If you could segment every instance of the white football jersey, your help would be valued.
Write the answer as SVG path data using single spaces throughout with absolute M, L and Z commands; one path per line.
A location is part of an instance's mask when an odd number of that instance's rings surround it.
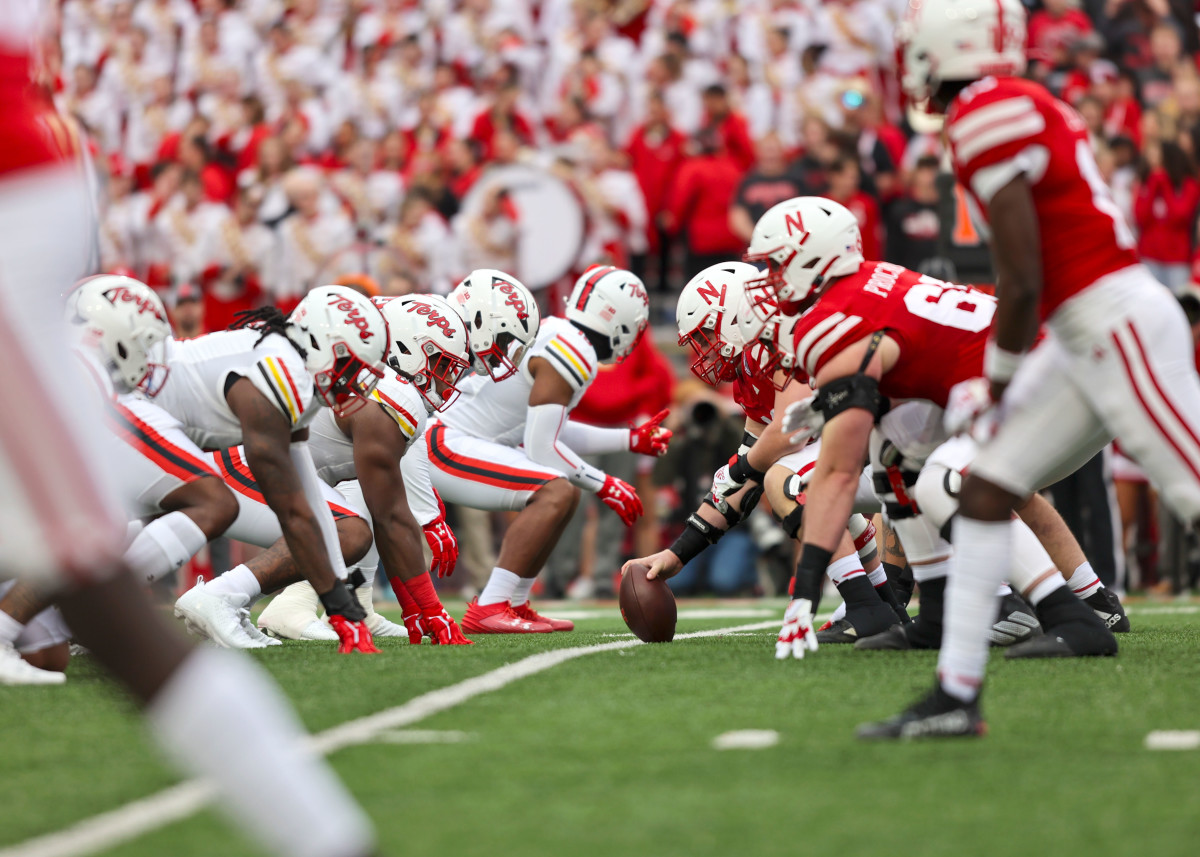
M 528 349 L 516 373 L 497 383 L 486 376 L 472 375 L 460 385 L 462 396 L 441 415 L 441 421 L 448 426 L 478 437 L 515 448 L 522 444 L 533 381 L 528 362 L 535 357 L 544 358 L 572 386 L 573 394 L 567 408 L 568 412 L 575 407 L 596 375 L 598 362 L 594 349 L 582 331 L 564 318 L 549 317 L 542 320 L 538 335 L 532 347 Z
M 319 477 L 330 485 L 357 478 L 354 461 L 352 440 L 339 427 L 332 411 L 324 408 L 314 420 L 310 428 L 309 445 Z M 387 370 L 370 396 L 372 401 L 379 404 L 397 424 L 406 440 L 406 450 L 415 440 L 423 435 L 427 418 L 423 400 L 415 388 L 392 371 Z
M 286 417 L 293 431 L 307 427 L 320 410 L 312 379 L 295 347 L 282 335 L 270 334 L 260 343 L 261 331 L 252 328 L 212 333 L 192 340 L 166 340 L 164 351 L 169 372 L 166 382 L 153 401 L 181 422 L 187 435 L 201 448 L 216 449 L 239 445 L 243 442 L 241 423 L 225 399 L 226 383 L 231 375 L 246 377 Z

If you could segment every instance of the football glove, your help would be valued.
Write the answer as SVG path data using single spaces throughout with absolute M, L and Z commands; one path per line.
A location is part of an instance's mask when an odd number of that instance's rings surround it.
M 666 453 L 670 441 L 673 435 L 673 431 L 661 427 L 661 423 L 669 415 L 669 409 L 664 409 L 645 423 L 630 429 L 630 451 L 640 454 L 651 456 L 660 456 Z
M 627 526 L 632 526 L 643 513 L 643 506 L 632 485 L 610 475 L 606 475 L 604 484 L 597 493 L 600 500 L 617 514 Z
M 806 651 L 816 652 L 818 645 L 813 627 L 812 603 L 807 599 L 793 599 L 786 609 L 783 623 L 776 644 L 775 658 L 782 661 L 790 656 L 796 659 L 804 659 Z
M 438 517 L 423 526 L 423 533 L 432 553 L 430 572 L 436 571 L 436 577 L 448 577 L 453 573 L 459 553 L 458 543 L 454 534 L 445 519 L 445 507 L 435 489 L 434 493 L 439 507 Z
M 824 415 L 813 407 L 816 399 L 815 394 L 802 400 L 790 404 L 785 410 L 781 423 L 781 428 L 783 433 L 793 445 L 802 446 L 821 433 L 825 420 Z

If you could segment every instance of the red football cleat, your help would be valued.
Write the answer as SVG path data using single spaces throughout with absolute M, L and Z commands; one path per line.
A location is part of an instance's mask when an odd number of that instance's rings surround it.
M 425 632 L 421 622 L 422 617 L 420 613 L 411 614 L 403 616 L 402 620 L 408 633 L 409 641 L 411 645 L 420 645 L 424 639 Z
M 827 620 L 821 627 L 816 630 L 819 632 L 824 631 L 832 627 L 833 624 L 831 620 Z
M 510 601 L 486 606 L 478 605 L 477 598 L 469 604 L 462 622 L 462 630 L 468 633 L 479 634 L 503 634 L 548 633 L 553 630 L 551 626 L 542 622 L 532 621 L 521 618 L 513 612 Z
M 573 631 L 575 626 L 572 621 L 551 618 L 542 616 L 533 609 L 529 601 L 522 605 L 513 607 L 512 612 L 520 618 L 525 620 L 549 625 L 553 631 Z

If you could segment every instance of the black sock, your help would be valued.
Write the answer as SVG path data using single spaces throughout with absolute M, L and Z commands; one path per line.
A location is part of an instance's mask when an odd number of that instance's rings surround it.
M 896 624 L 897 618 L 894 612 L 870 583 L 867 575 L 860 575 L 836 585 L 846 603 L 847 613 L 846 618 L 861 638 L 879 633 Z
M 894 593 L 902 607 L 907 607 L 910 602 L 915 584 L 915 580 L 911 568 L 908 564 L 901 566 L 892 563 L 882 562 L 883 568 Z
M 874 587 L 880 598 L 893 609 L 898 619 L 903 623 L 911 621 L 904 607 L 899 601 L 895 592 L 890 582 L 886 580 L 881 584 Z
M 920 598 L 918 614 L 913 622 L 905 627 L 905 631 L 910 641 L 935 649 L 940 646 L 943 629 L 945 589 L 947 580 L 945 576 L 921 581 L 918 585 Z
M 1104 624 L 1090 607 L 1075 596 L 1068 586 L 1063 585 L 1042 599 L 1034 609 L 1038 619 L 1047 634 L 1055 627 L 1068 623 L 1082 622 L 1103 629 Z

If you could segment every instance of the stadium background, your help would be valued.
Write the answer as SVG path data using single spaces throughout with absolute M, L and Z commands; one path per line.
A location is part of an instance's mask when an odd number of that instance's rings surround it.
M 891 0 L 766 0 L 675 2 L 660 0 L 432 0 L 195 0 L 65 0 L 42 47 L 40 81 L 78 139 L 94 185 L 100 227 L 97 253 L 104 270 L 128 270 L 163 291 L 184 337 L 224 327 L 235 311 L 271 302 L 288 309 L 311 287 L 336 280 L 386 294 L 447 290 L 473 267 L 504 268 L 537 289 L 544 311 L 552 312 L 576 273 L 597 260 L 628 266 L 642 275 L 653 293 L 655 329 L 629 362 L 601 374 L 576 415 L 597 424 L 621 425 L 670 404 L 677 440 L 667 458 L 638 473 L 633 457 L 610 456 L 601 467 L 636 482 L 652 513 L 627 535 L 614 516 L 585 505 L 542 575 L 546 595 L 608 595 L 621 559 L 666 545 L 739 435 L 733 402 L 693 380 L 674 344 L 673 299 L 692 272 L 741 255 L 755 218 L 772 204 L 798 194 L 827 194 L 856 212 L 868 255 L 959 281 L 988 283 L 987 258 L 942 159 L 937 123 L 904 108 L 896 84 L 894 25 L 905 4 Z M 1180 297 L 1200 332 L 1197 151 L 1200 146 L 1200 54 L 1195 5 L 1187 0 L 1046 0 L 1030 9 L 1030 71 L 1084 115 L 1104 178 L 1139 235 L 1140 255 Z M 1052 492 L 1106 583 L 1169 592 L 1195 585 L 1193 547 L 1157 505 L 1132 463 L 1110 451 Z M 765 513 L 673 582 L 680 592 L 732 595 L 773 592 L 789 569 L 782 535 Z M 504 518 L 452 509 L 464 556 L 451 585 L 468 594 L 487 575 Z M 190 573 L 229 563 L 231 547 L 224 543 Z

